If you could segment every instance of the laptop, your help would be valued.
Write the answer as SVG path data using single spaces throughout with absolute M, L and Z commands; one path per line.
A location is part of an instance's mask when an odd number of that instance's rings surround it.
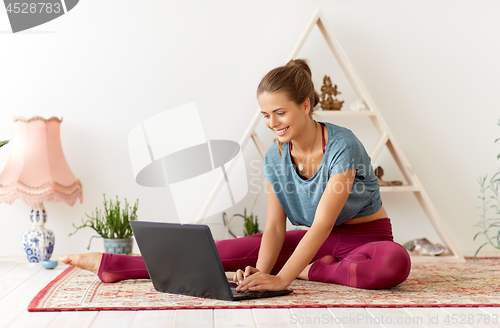
M 142 256 L 155 289 L 160 292 L 179 294 L 232 301 L 279 296 L 289 294 L 293 290 L 271 291 L 260 292 L 254 291 L 236 292 L 236 284 L 229 282 L 226 276 L 209 227 L 205 225 L 185 225 L 170 223 L 131 221 L 131 225 Z

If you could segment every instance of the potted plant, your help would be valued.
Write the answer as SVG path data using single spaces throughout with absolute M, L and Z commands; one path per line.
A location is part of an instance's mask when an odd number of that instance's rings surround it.
M 486 241 L 479 247 L 474 255 L 474 262 L 479 251 L 485 246 L 489 244 L 495 248 L 500 250 L 500 230 L 497 229 L 500 228 L 500 194 L 499 190 L 500 184 L 500 169 L 487 181 L 487 175 L 480 177 L 478 181 L 480 186 L 480 190 L 481 196 L 478 197 L 482 203 L 480 208 L 480 220 L 474 225 L 481 228 L 481 231 L 474 236 L 474 241 L 479 235 L 483 235 L 486 237 Z M 500 154 L 498 154 L 496 159 L 500 159 Z M 496 138 L 495 142 L 499 141 L 500 138 Z M 492 210 L 493 214 L 489 214 L 490 210 Z M 500 127 L 500 118 L 498 124 Z
M 0 147 L 4 146 L 5 145 L 10 141 L 8 140 L 4 141 L 0 141 Z
M 247 236 L 262 233 L 262 232 L 259 228 L 258 222 L 257 220 L 257 216 L 254 217 L 253 213 L 248 216 L 247 216 L 246 212 L 246 208 L 244 208 L 244 216 L 243 214 L 244 222 L 244 235 Z
M 227 221 L 227 215 L 224 211 L 223 214 L 223 222 L 224 224 L 227 228 L 228 233 L 235 238 L 237 238 L 237 236 L 230 230 L 228 226 L 234 217 L 242 217 L 244 220 L 244 236 L 247 236 L 255 234 L 262 233 L 262 232 L 259 228 L 258 222 L 257 220 L 257 216 L 254 217 L 253 212 L 249 215 L 247 215 L 247 210 L 248 209 L 244 208 L 244 214 L 234 214 L 229 221 L 228 219 Z
M 255 234 L 262 233 L 262 232 L 259 228 L 257 216 L 254 217 L 253 213 L 247 216 L 247 210 L 245 206 L 244 210 L 244 214 L 234 214 L 228 221 L 227 215 L 224 211 L 222 215 L 223 222 L 226 227 L 227 231 L 232 237 L 237 238 L 237 236 L 229 229 L 229 225 L 232 220 L 236 217 L 242 217 L 244 220 L 244 236 L 247 236 Z M 250 211 L 252 211 L 257 199 L 257 197 L 254 202 Z
M 133 233 L 129 222 L 137 220 L 138 199 L 133 207 L 129 206 L 127 199 L 125 199 L 125 205 L 122 211 L 120 207 L 120 202 L 117 195 L 115 204 L 111 200 L 107 201 L 104 193 L 104 214 L 96 206 L 96 213 L 92 212 L 92 217 L 85 213 L 87 220 L 82 219 L 82 225 L 78 227 L 73 224 L 73 226 L 76 230 L 68 236 L 74 235 L 79 230 L 86 227 L 92 228 L 100 236 L 91 236 L 87 249 L 90 249 L 91 242 L 94 237 L 100 237 L 104 238 L 104 247 L 106 253 L 121 254 L 128 254 L 132 253 L 133 239 L 132 240 Z

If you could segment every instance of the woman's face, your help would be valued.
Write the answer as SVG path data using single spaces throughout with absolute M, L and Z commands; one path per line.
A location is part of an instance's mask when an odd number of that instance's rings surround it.
M 289 99 L 287 93 L 282 91 L 280 92 L 264 92 L 257 97 L 266 126 L 274 132 L 280 142 L 285 143 L 291 141 L 301 134 L 309 119 L 309 98 L 303 104 L 299 105 Z

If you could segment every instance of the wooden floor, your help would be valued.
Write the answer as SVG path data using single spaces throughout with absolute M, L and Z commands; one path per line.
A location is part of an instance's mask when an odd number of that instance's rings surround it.
M 500 308 L 332 308 L 250 309 L 185 310 L 131 311 L 101 311 L 29 313 L 26 309 L 32 298 L 47 284 L 65 269 L 65 265 L 59 265 L 55 270 L 47 270 L 40 267 L 29 267 L 24 261 L 18 260 L 0 259 L 0 327 L 90 327 L 94 328 L 101 327 L 107 328 L 116 327 L 122 328 L 131 327 L 262 327 L 402 327 L 500 327 Z

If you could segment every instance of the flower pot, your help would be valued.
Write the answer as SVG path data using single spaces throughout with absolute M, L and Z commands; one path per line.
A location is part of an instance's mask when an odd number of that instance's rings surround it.
M 133 243 L 133 238 L 117 239 L 110 239 L 104 238 L 104 245 L 105 253 L 118 254 L 123 254 L 127 255 L 132 253 Z

